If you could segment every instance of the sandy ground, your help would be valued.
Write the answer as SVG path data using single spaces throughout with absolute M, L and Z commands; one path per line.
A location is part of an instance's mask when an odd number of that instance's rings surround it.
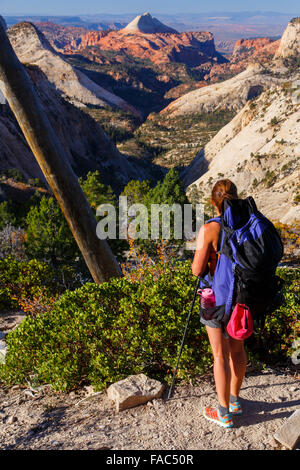
M 202 407 L 208 405 L 215 406 L 217 402 L 212 372 L 199 379 L 197 385 L 177 385 L 171 399 L 167 400 L 167 389 L 163 398 L 117 413 L 114 403 L 108 399 L 106 392 L 94 394 L 92 387 L 88 387 L 66 394 L 54 392 L 49 384 L 35 389 L 29 387 L 0 387 L 0 450 L 102 450 L 248 450 L 271 450 L 284 448 L 273 439 L 275 433 L 295 410 L 300 408 L 300 373 L 286 368 L 271 369 L 255 374 L 249 367 L 240 393 L 244 414 L 234 418 L 235 427 L 231 429 L 223 429 L 208 421 L 202 415 Z M 24 317 L 24 312 L 6 312 L 0 319 L 0 331 L 9 332 L 16 327 Z
M 116 412 L 114 403 L 109 400 L 105 391 L 94 395 L 90 387 L 66 394 L 52 392 L 51 386 L 42 386 L 35 391 L 28 388 L 13 387 L 0 389 L 0 449 L 5 450 L 27 449 L 52 450 L 64 449 L 69 450 L 89 449 L 94 450 L 108 449 L 113 450 L 205 450 L 213 449 L 224 450 L 260 450 L 283 449 L 273 438 L 276 431 L 294 411 L 300 407 L 300 384 L 299 375 L 280 369 L 268 369 L 263 373 L 246 375 L 241 394 L 244 412 L 243 416 L 236 416 L 234 420 L 235 425 L 234 429 L 223 429 L 204 419 L 202 415 L 202 406 L 216 404 L 216 398 L 212 376 L 201 379 L 196 386 L 177 386 L 172 398 L 168 401 L 166 396 L 153 402 L 120 412 Z

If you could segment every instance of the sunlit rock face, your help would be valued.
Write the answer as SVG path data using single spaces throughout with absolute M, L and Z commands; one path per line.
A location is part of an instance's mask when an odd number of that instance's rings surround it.
M 282 36 L 279 47 L 276 53 L 276 57 L 280 57 L 285 58 L 293 56 L 299 56 L 300 52 L 300 16 L 290 21 Z

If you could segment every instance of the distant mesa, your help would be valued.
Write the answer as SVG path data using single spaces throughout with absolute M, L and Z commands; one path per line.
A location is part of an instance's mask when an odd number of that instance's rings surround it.
M 260 60 L 265 57 L 269 60 L 273 57 L 278 48 L 280 43 L 280 39 L 277 40 L 266 37 L 261 38 L 247 39 L 241 39 L 236 41 L 233 52 L 231 60 L 239 61 L 250 56 L 251 55 L 256 57 Z
M 164 24 L 157 19 L 153 17 L 148 13 L 143 14 L 138 16 L 125 27 L 122 31 L 127 32 L 132 32 L 136 33 L 138 32 L 147 34 L 164 33 L 179 33 L 174 29 L 169 27 Z
M 99 51 L 90 51 L 92 55 L 101 54 L 101 51 L 113 51 L 119 53 L 123 56 L 129 56 L 136 57 L 143 60 L 149 60 L 156 64 L 176 62 L 182 63 L 194 67 L 213 62 L 223 63 L 228 61 L 216 51 L 212 33 L 204 31 L 185 32 L 181 33 L 165 25 L 148 13 L 138 16 L 123 29 L 116 31 L 89 31 L 82 35 L 75 41 L 71 41 L 71 43 L 64 48 L 64 52 L 68 54 L 81 51 L 91 47 L 97 47 Z

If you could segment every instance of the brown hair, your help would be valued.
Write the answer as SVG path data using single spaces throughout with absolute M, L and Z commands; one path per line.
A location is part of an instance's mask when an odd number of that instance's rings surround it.
M 233 182 L 228 179 L 224 179 L 216 182 L 212 190 L 211 198 L 214 203 L 220 212 L 224 211 L 223 210 L 223 201 L 226 199 L 232 200 L 233 199 L 238 199 L 238 197 L 237 188 Z

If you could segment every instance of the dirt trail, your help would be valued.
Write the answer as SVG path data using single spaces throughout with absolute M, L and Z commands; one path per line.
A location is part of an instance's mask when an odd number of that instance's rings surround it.
M 272 438 L 276 431 L 293 412 L 300 407 L 300 386 L 299 375 L 293 374 L 281 369 L 269 369 L 263 373 L 255 374 L 247 373 L 241 393 L 244 415 L 234 418 L 235 428 L 226 430 L 206 421 L 202 416 L 201 410 L 204 405 L 216 405 L 216 397 L 212 377 L 200 379 L 197 386 L 178 386 L 171 400 L 159 399 L 144 405 L 117 413 L 112 402 L 107 397 L 106 392 L 94 395 L 89 395 L 91 387 L 67 394 L 53 392 L 50 386 L 40 387 L 36 392 L 21 387 L 0 388 L 0 449 L 60 449 L 163 450 L 234 449 L 248 450 L 278 449 L 282 447 Z
M 240 395 L 244 411 L 244 415 L 235 417 L 233 429 L 223 429 L 204 419 L 202 415 L 202 406 L 217 404 L 214 383 L 212 373 L 200 379 L 196 386 L 187 385 L 176 387 L 172 399 L 167 401 L 167 389 L 162 399 L 152 401 L 147 404 L 118 413 L 113 403 L 108 398 L 105 391 L 94 395 L 91 386 L 68 394 L 54 392 L 49 384 L 35 390 L 28 387 L 0 387 L 0 450 L 20 449 L 53 450 L 109 449 L 114 450 L 199 450 L 214 449 L 223 450 L 232 449 L 247 450 L 280 449 L 281 447 L 273 438 L 276 431 L 295 410 L 300 408 L 300 374 L 281 368 L 254 373 L 248 369 Z M 14 311 L 1 315 L 0 328 L 1 332 L 8 332 L 15 328 L 25 316 L 24 312 Z

